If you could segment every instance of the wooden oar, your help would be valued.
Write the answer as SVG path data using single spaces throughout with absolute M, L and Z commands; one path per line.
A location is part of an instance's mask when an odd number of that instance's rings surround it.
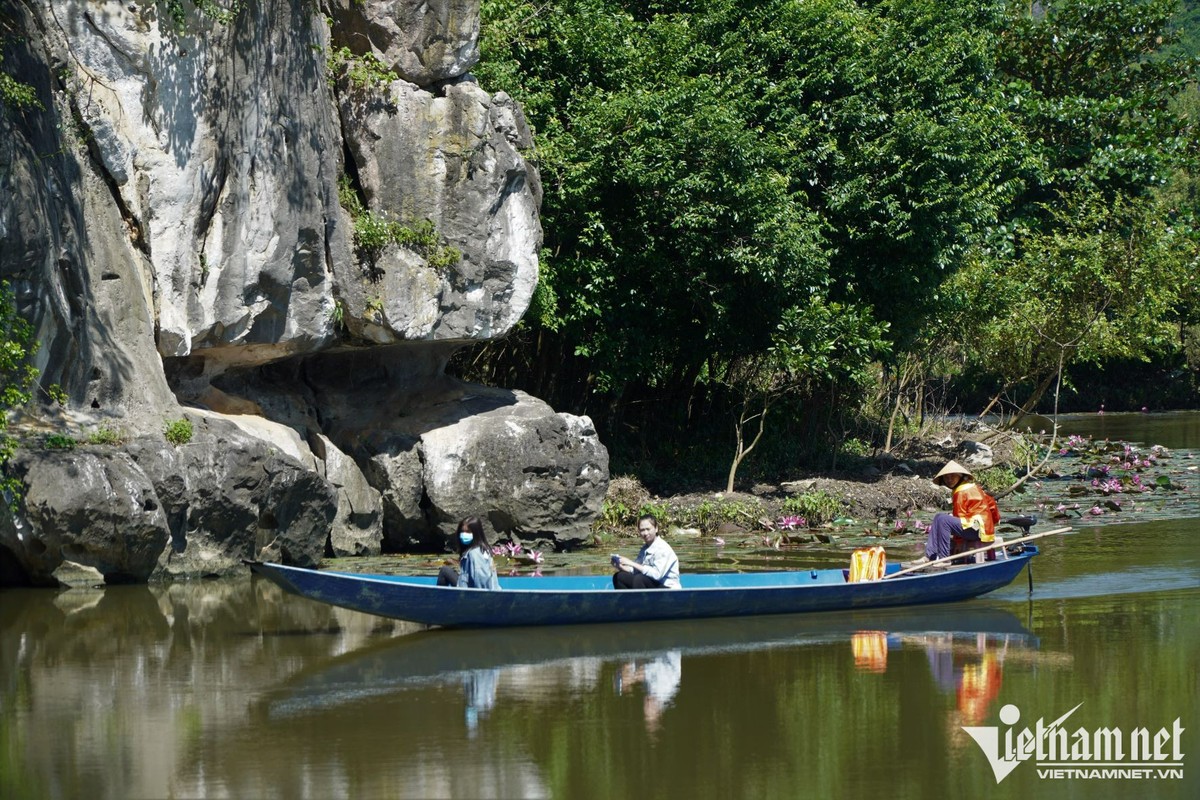
M 929 561 L 882 576 L 884 580 L 922 570 L 930 566 L 970 556 L 999 547 L 1006 547 L 1051 535 L 1064 533 L 1073 530 L 1069 526 L 1053 530 L 1030 535 L 1011 540 L 1005 540 L 1001 546 L 993 543 L 968 551 Z

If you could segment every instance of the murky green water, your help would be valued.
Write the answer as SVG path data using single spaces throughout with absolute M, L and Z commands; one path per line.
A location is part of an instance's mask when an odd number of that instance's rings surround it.
M 1008 588 L 968 603 L 915 609 L 735 620 L 509 631 L 424 631 L 284 596 L 268 583 L 246 579 L 161 587 L 59 592 L 19 590 L 0 591 L 0 798 L 246 797 L 900 797 L 1196 797 L 1200 792 L 1200 518 L 1094 524 L 1068 537 L 1049 537 L 1035 563 L 1032 597 L 1024 575 Z M 1065 724 L 1070 732 L 1164 730 L 1161 753 L 1139 777 L 1055 778 L 1035 757 L 1020 763 L 999 782 L 966 726 L 1016 733 L 1076 708 Z M 842 559 L 833 549 L 789 558 Z M 1184 733 L 1171 739 L 1176 719 Z
M 1200 449 L 1200 412 L 1171 412 L 1167 413 L 1120 413 L 1063 415 L 1060 419 L 1060 430 L 1065 436 L 1074 433 L 1092 437 L 1127 441 L 1149 446 L 1157 444 L 1172 448 Z M 1043 420 L 1045 429 L 1050 430 L 1051 426 L 1048 420 Z

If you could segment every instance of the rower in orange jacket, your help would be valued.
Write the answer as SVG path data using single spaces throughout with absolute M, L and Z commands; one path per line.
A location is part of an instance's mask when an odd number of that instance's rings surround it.
M 954 461 L 949 461 L 933 479 L 933 483 L 949 487 L 952 492 L 952 512 L 937 514 L 929 528 L 923 558 L 911 563 L 917 564 L 949 556 L 953 553 L 993 542 L 995 538 L 995 527 L 999 519 L 999 512 L 994 499 L 977 485 L 973 476 L 966 468 Z

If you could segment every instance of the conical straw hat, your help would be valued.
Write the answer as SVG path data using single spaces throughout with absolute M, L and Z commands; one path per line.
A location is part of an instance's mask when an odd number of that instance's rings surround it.
M 932 480 L 933 484 L 944 485 L 944 477 L 953 474 L 958 474 L 963 475 L 972 480 L 974 475 L 966 468 L 951 459 Z

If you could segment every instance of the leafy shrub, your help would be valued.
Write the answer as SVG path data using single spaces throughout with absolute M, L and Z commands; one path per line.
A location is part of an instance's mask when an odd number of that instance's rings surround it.
M 367 299 L 364 308 L 364 318 L 377 323 L 382 323 L 384 305 L 382 296 L 374 295 Z
M 63 434 L 52 433 L 46 435 L 43 439 L 43 448 L 49 450 L 73 450 L 76 446 L 77 442 L 73 437 Z
M 29 108 L 40 110 L 44 108 L 37 96 L 36 89 L 32 86 L 16 80 L 0 65 L 0 103 L 18 110 Z M 3 57 L 0 53 L 0 64 L 3 64 Z
M 66 406 L 70 398 L 59 384 L 51 384 L 46 390 L 49 397 L 60 406 Z
M 382 89 L 392 82 L 400 79 L 398 75 L 373 53 L 357 56 L 349 48 L 343 47 L 331 52 L 329 60 L 331 81 L 344 74 L 354 86 L 363 89 Z
M 631 515 L 629 508 L 622 503 L 611 501 L 606 499 L 603 504 L 601 512 L 593 524 L 593 529 L 597 531 L 612 531 L 628 526 Z
M 610 480 L 601 513 L 594 526 L 600 530 L 616 530 L 634 526 L 640 509 L 650 501 L 650 494 L 637 478 L 630 476 L 620 476 Z
M 36 352 L 38 345 L 33 338 L 33 327 L 17 313 L 14 295 L 7 281 L 0 281 L 0 492 L 6 496 L 10 507 L 15 509 L 21 494 L 21 483 L 18 478 L 4 475 L 2 469 L 15 452 L 17 445 L 16 440 L 8 434 L 8 415 L 11 410 L 31 400 L 29 388 L 38 375 L 37 370 L 28 363 L 30 357 Z
M 193 5 L 203 16 L 216 23 L 228 25 L 234 21 L 245 0 L 194 0 Z M 173 30 L 178 36 L 187 33 L 188 13 L 181 0 L 165 0 L 165 4 L 167 16 L 172 23 Z
M 719 502 L 706 499 L 691 511 L 691 520 L 687 521 L 694 521 L 695 526 L 705 531 L 712 529 L 719 523 L 721 516 L 721 510 Z
M 392 223 L 382 216 L 369 211 L 365 211 L 354 219 L 354 237 L 355 243 L 360 252 L 373 259 L 377 257 L 384 247 L 392 241 Z
M 1047 454 L 1048 446 L 1030 433 L 1017 438 L 1014 448 L 1014 460 L 1018 463 L 1038 464 Z
M 765 506 L 759 498 L 737 499 L 729 499 L 717 497 L 712 499 L 705 499 L 697 505 L 672 510 L 677 523 L 685 527 L 695 527 L 704 532 L 711 532 L 727 521 L 743 526 L 755 527 L 766 514 Z
M 124 435 L 118 430 L 102 426 L 88 435 L 87 442 L 93 445 L 120 445 L 124 440 Z
M 669 504 L 664 501 L 657 502 L 647 501 L 638 510 L 638 517 L 647 514 L 653 514 L 657 521 L 660 531 L 666 528 L 673 518 Z
M 184 418 L 170 421 L 165 425 L 164 434 L 167 441 L 177 446 L 186 444 L 191 441 L 193 434 L 193 426 L 190 420 Z
M 799 495 L 788 497 L 782 505 L 782 512 L 786 515 L 793 515 L 805 518 L 810 526 L 819 525 L 834 520 L 841 514 L 843 507 L 841 500 L 835 496 L 823 490 L 817 490 Z
M 345 304 L 340 298 L 335 300 L 330 312 L 330 321 L 335 328 L 341 330 L 345 330 Z
M 460 262 L 463 254 L 457 248 L 442 243 L 442 239 L 431 219 L 424 219 L 410 225 L 390 218 L 386 215 L 373 212 L 364 205 L 349 176 L 343 175 L 339 181 L 339 203 L 352 217 L 355 248 L 359 257 L 372 266 L 387 245 L 393 244 L 411 251 L 422 257 L 431 268 L 441 272 L 451 268 Z
M 846 455 L 858 457 L 866 457 L 871 455 L 872 449 L 870 445 L 859 438 L 853 437 L 849 437 L 842 442 L 840 446 L 841 452 Z
M 344 174 L 339 178 L 338 191 L 339 204 L 354 218 L 366 213 L 366 209 L 349 175 Z
M 1008 467 L 995 466 L 977 471 L 974 476 L 981 488 L 990 493 L 995 493 L 1007 489 L 1017 481 L 1018 477 L 1014 471 Z
M 452 246 L 442 244 L 441 238 L 431 220 L 425 219 L 411 225 L 389 219 L 384 215 L 366 211 L 354 219 L 354 239 L 360 256 L 373 263 L 388 244 L 394 244 L 411 251 L 422 257 L 430 267 L 440 272 L 456 265 L 461 260 L 461 251 Z

